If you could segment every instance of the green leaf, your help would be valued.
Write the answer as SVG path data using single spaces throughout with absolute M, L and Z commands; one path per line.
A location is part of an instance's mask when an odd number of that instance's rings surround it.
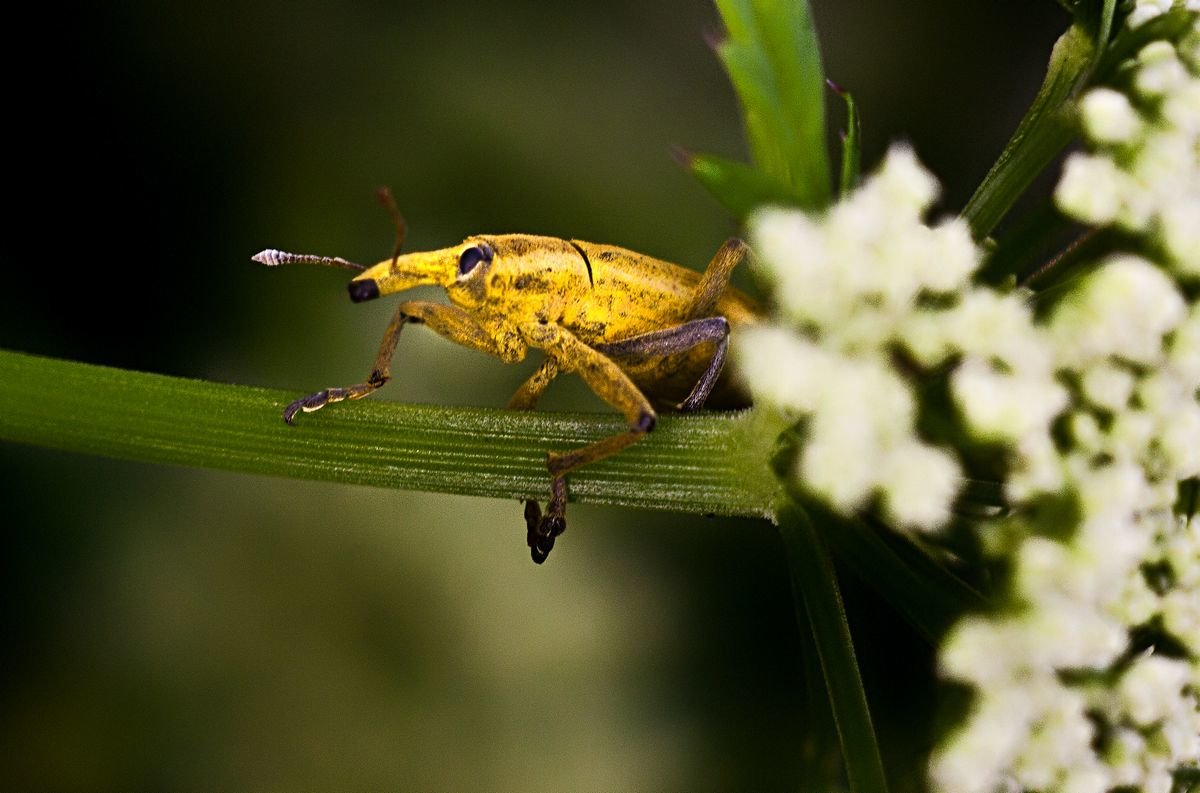
M 1093 0 L 1075 4 L 1075 21 L 1054 46 L 1044 81 L 1030 108 L 999 157 L 962 212 L 972 229 L 976 240 L 986 238 L 1033 180 L 1075 136 L 1076 129 L 1071 115 L 1075 98 L 1087 87 L 1093 74 L 1111 65 L 1111 53 L 1118 48 L 1109 46 L 1117 0 Z
M 796 206 L 802 203 L 787 185 L 749 165 L 717 156 L 705 154 L 693 155 L 681 152 L 680 161 L 721 204 L 740 222 L 756 207 L 767 204 L 775 204 Z
M 372 400 L 332 406 L 287 427 L 280 412 L 298 393 L 146 374 L 0 351 L 0 439 L 63 450 L 135 460 L 356 484 L 515 499 L 546 498 L 549 481 L 545 468 L 546 450 L 572 448 L 624 430 L 624 423 L 614 415 L 562 414 L 398 404 Z M 570 476 L 570 496 L 576 501 L 698 513 L 770 517 L 780 496 L 780 487 L 764 461 L 771 435 L 757 411 L 663 416 L 648 439 Z
M 880 754 L 835 573 L 827 551 L 807 513 L 789 501 L 780 509 L 779 523 L 791 574 L 797 619 L 801 626 L 807 625 L 813 636 L 838 734 L 851 790 L 857 793 L 882 793 L 887 787 Z
M 829 87 L 845 101 L 847 110 L 846 130 L 842 135 L 842 153 L 839 186 L 839 197 L 844 197 L 853 190 L 859 181 L 861 166 L 861 125 L 856 103 L 851 93 L 843 90 L 830 80 Z
M 1096 52 L 1095 43 L 1082 24 L 1075 23 L 1055 43 L 1044 81 L 1030 108 L 993 166 L 962 212 L 977 239 L 986 238 L 1033 180 L 1074 137 L 1075 129 L 1065 108 L 1086 81 Z
M 808 3 L 804 0 L 716 0 L 729 36 L 715 47 L 740 99 L 749 146 L 754 164 L 762 172 L 789 186 L 802 206 L 812 209 L 826 206 L 831 194 L 825 134 L 824 79 L 816 33 Z

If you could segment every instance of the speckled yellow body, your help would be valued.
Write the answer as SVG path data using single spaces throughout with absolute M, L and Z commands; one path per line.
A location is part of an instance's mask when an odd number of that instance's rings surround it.
M 730 287 L 723 288 L 713 306 L 699 315 L 694 313 L 701 274 L 693 270 L 620 247 L 577 240 L 521 234 L 473 236 L 447 249 L 409 254 L 381 262 L 354 279 L 377 281 L 381 295 L 402 291 L 417 285 L 435 283 L 445 288 L 451 303 L 469 313 L 498 345 L 492 353 L 507 361 L 522 361 L 531 343 L 522 327 L 555 323 L 590 348 L 677 325 L 700 316 L 724 316 L 733 328 L 757 322 L 757 307 L 747 295 Z M 704 343 L 686 352 L 657 359 L 616 361 L 644 394 L 659 405 L 677 404 L 689 391 L 713 356 L 713 343 Z M 457 264 L 464 250 L 486 243 L 495 253 L 485 272 L 481 267 L 461 278 L 457 274 Z M 736 406 L 741 399 L 724 376 L 708 401 L 711 406 Z

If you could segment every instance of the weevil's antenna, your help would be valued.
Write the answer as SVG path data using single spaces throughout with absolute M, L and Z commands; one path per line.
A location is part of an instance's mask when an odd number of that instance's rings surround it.
M 337 257 L 296 254 L 273 249 L 266 249 L 250 257 L 254 261 L 269 266 L 276 266 L 294 264 L 308 264 L 322 266 L 327 266 L 356 271 L 366 270 L 366 266 Z
M 407 224 L 398 208 L 390 189 L 386 186 L 379 186 L 376 191 L 376 197 L 389 213 L 395 229 L 395 242 L 393 251 L 392 262 L 394 266 L 401 252 L 407 233 Z

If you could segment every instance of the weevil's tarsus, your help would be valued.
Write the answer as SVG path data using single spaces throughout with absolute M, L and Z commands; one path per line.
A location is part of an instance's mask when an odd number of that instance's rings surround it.
M 525 502 L 524 513 L 527 529 L 527 544 L 530 549 L 532 561 L 541 565 L 546 559 L 554 546 L 556 538 L 565 531 L 565 512 L 567 497 L 566 479 L 560 476 L 552 478 L 551 487 L 551 496 L 547 506 L 547 513 L 543 515 L 537 502 L 530 500 Z
M 295 264 L 303 264 L 332 267 L 357 271 L 366 271 L 366 266 L 337 257 L 291 253 L 274 249 L 266 249 L 252 256 L 250 260 L 269 266 L 275 266 Z

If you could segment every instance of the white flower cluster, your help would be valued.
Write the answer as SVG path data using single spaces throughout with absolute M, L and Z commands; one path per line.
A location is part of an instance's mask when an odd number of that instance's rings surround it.
M 1200 304 L 1188 305 L 1179 286 L 1200 273 L 1200 27 L 1178 48 L 1161 41 L 1145 47 L 1127 73 L 1132 98 L 1111 89 L 1094 89 L 1081 100 L 1081 117 L 1094 151 L 1069 157 L 1056 196 L 1064 211 L 1095 225 L 1115 224 L 1143 238 L 1146 251 L 1161 252 L 1161 264 L 1136 255 L 1114 255 L 1104 261 L 1040 322 L 1058 381 L 1069 383 L 1071 397 L 1055 418 L 1064 437 L 1030 435 L 1016 447 L 1016 466 L 1006 490 L 1018 507 L 1068 497 L 1076 515 L 1064 527 L 1053 511 L 1017 510 L 1007 533 L 1021 538 L 1008 548 L 1013 580 L 1005 613 L 964 619 L 948 636 L 940 652 L 943 674 L 973 684 L 979 695 L 967 723 L 935 752 L 931 773 L 937 788 L 948 791 L 1037 790 L 1103 791 L 1122 786 L 1165 793 L 1174 789 L 1173 771 L 1200 765 L 1200 516 L 1176 515 L 1182 482 L 1200 476 Z M 1138 629 L 1168 636 L 1166 651 L 1140 650 L 1134 638 Z M 1130 23 L 1139 19 L 1168 3 L 1140 3 Z
M 1151 43 L 1123 73 L 1129 92 L 1094 89 L 1079 104 L 1092 151 L 1068 158 L 1056 197 L 1064 211 L 1094 225 L 1115 224 L 1144 240 L 1143 253 L 1109 255 L 1044 315 L 1035 316 L 1025 295 L 971 284 L 980 257 L 960 222 L 922 223 L 938 187 L 907 148 L 892 149 L 880 171 L 846 199 L 819 216 L 777 209 L 760 212 L 752 221 L 753 242 L 779 308 L 774 322 L 738 334 L 735 359 L 757 402 L 793 417 L 805 430 L 793 474 L 803 487 L 845 513 L 878 505 L 894 527 L 930 531 L 946 525 L 963 473 L 956 455 L 922 440 L 915 430 L 924 376 L 945 373 L 963 432 L 1007 450 L 1009 515 L 979 522 L 985 547 L 1005 559 L 1010 578 L 1000 610 L 963 619 L 945 640 L 940 657 L 943 675 L 973 685 L 977 697 L 968 718 L 935 751 L 930 770 L 935 789 L 960 793 L 1018 790 L 1104 791 L 1123 786 L 1169 793 L 1176 769 L 1200 767 L 1200 518 L 1180 494 L 1200 500 L 1200 303 L 1191 302 L 1200 262 L 1200 24 L 1181 44 Z M 1171 2 L 1139 2 L 1128 24 L 1140 24 Z
M 945 523 L 962 478 L 953 456 L 918 439 L 915 429 L 917 398 L 912 381 L 893 366 L 893 348 L 911 334 L 925 332 L 911 322 L 918 297 L 955 295 L 965 288 L 980 259 L 965 223 L 956 219 L 930 228 L 920 218 L 937 195 L 938 185 L 907 147 L 894 147 L 878 173 L 822 217 L 812 217 L 793 210 L 764 210 L 752 222 L 752 243 L 769 278 L 784 322 L 745 330 L 736 341 L 738 362 L 756 400 L 808 420 L 806 442 L 795 467 L 798 482 L 846 513 L 865 506 L 872 497 L 879 497 L 886 515 L 898 526 L 932 530 Z
M 1073 153 L 1068 159 L 1055 196 L 1062 211 L 1094 226 L 1113 224 L 1132 233 L 1155 236 L 1165 249 L 1169 264 L 1182 278 L 1200 278 L 1200 76 L 1200 36 L 1194 33 L 1178 48 L 1165 41 L 1155 41 L 1142 49 L 1130 74 L 1130 95 L 1108 88 L 1091 90 L 1080 103 L 1082 122 L 1096 148 L 1090 153 Z M 1135 12 L 1161 7 L 1163 3 L 1140 3 Z

